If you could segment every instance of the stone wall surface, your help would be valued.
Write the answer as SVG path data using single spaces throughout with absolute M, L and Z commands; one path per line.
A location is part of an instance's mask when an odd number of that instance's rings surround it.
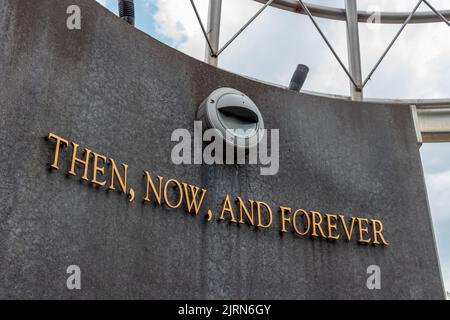
M 130 26 L 92 0 L 0 0 L 0 298 L 53 298 L 232 299 L 443 299 L 443 291 L 418 147 L 408 106 L 376 105 L 300 94 L 247 79 L 207 65 L 170 48 Z M 217 213 L 225 194 L 266 201 L 274 208 L 280 205 L 383 220 L 388 246 L 361 245 L 351 242 L 303 238 L 290 233 L 281 234 L 278 228 L 263 229 L 204 219 L 204 211 L 197 216 L 162 206 L 142 203 L 143 169 L 162 176 L 192 183 L 208 189 L 204 205 Z M 266 128 L 280 128 L 280 170 L 276 176 L 261 176 L 257 165 L 174 165 L 170 160 L 172 131 L 179 127 L 192 130 L 197 106 L 217 87 L 231 87 L 246 93 L 260 108 Z M 60 170 L 50 172 L 48 168 L 54 145 L 44 140 L 49 131 L 129 165 L 129 184 L 138 191 L 136 200 L 129 203 L 124 195 L 93 186 L 65 174 L 69 153 L 63 150 Z M 82 13 L 82 30 L 67 30 L 65 9 L 72 4 L 80 5 Z M 80 266 L 82 273 L 82 290 L 66 289 L 66 267 L 73 264 Z M 382 274 L 382 290 L 367 290 L 368 265 L 380 265 Z M 274 222 L 279 225 L 279 214 L 274 211 Z

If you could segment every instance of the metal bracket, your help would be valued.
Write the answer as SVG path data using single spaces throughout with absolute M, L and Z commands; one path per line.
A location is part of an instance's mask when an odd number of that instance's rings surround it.
M 210 52 L 211 57 L 218 57 L 236 38 L 255 20 L 267 7 L 271 5 L 274 0 L 268 0 L 263 7 L 261 7 L 243 26 L 218 50 L 214 50 L 213 46 L 210 40 L 202 22 L 197 9 L 193 0 L 190 0 L 192 6 L 196 16 L 201 28 L 206 41 L 208 45 Z M 218 43 L 218 39 L 214 39 Z
M 423 142 L 420 125 L 417 113 L 417 109 L 416 105 L 412 105 L 410 106 L 411 110 L 411 114 L 415 131 L 418 144 L 421 146 Z
M 199 15 L 198 11 L 193 0 L 190 0 L 192 6 L 198 21 L 206 41 L 211 53 L 211 56 L 217 56 L 213 49 L 210 41 L 201 19 Z
M 450 105 L 411 105 L 411 112 L 416 130 L 417 140 L 419 144 L 433 142 L 450 142 Z
M 252 17 L 237 31 L 235 35 L 231 37 L 229 41 L 217 52 L 217 55 L 219 55 L 237 38 L 253 21 L 270 5 L 271 5 L 274 0 L 268 0 L 266 4 L 255 13 L 253 17 Z
M 311 21 L 316 28 L 328 47 L 344 71 L 347 75 L 354 86 L 359 89 L 362 89 L 360 85 L 357 82 L 352 76 L 347 68 L 342 61 L 339 56 L 336 52 L 333 47 L 328 40 L 319 26 L 309 10 L 307 6 L 306 7 L 302 0 L 298 0 L 299 4 L 301 5 L 303 9 L 309 17 Z
M 412 18 L 417 10 L 418 8 L 424 0 L 419 0 L 413 10 L 409 15 L 400 28 L 388 46 L 374 66 L 362 84 L 362 88 L 364 88 L 367 83 L 370 79 L 373 74 L 379 66 L 400 35 L 406 26 Z

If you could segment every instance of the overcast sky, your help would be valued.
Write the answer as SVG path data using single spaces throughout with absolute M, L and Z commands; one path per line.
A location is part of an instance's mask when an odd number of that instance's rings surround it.
M 275 84 L 287 85 L 296 65 L 300 63 L 308 65 L 311 70 L 303 89 L 321 92 L 349 95 L 348 79 L 307 17 L 270 7 L 259 16 L 220 56 L 218 67 Z M 365 88 L 365 97 L 376 98 L 450 98 L 450 28 L 443 23 L 408 25 Z M 165 43 L 203 61 L 205 46 L 203 35 L 188 0 L 135 0 L 136 12 L 136 27 Z M 426 144 L 421 147 L 422 158 L 444 282 L 450 292 L 450 163 L 450 144 Z M 396 25 L 375 25 L 359 24 L 360 29 L 363 78 L 368 74 L 400 26 Z M 251 0 L 223 0 L 222 17 L 221 46 L 263 5 Z M 319 24 L 343 61 L 347 62 L 345 23 L 318 18 Z M 359 9 L 370 11 L 411 11 L 419 0 L 358 0 Z M 344 0 L 309 0 L 306 2 L 344 8 Z M 202 19 L 206 25 L 208 0 L 195 0 Z M 450 0 L 428 0 L 436 9 L 450 9 Z M 97 0 L 112 11 L 117 14 L 117 0 Z M 418 11 L 427 11 L 428 7 L 423 3 Z

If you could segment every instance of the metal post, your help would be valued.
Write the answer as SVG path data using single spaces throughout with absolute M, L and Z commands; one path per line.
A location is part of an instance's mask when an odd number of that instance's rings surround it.
M 134 26 L 135 24 L 135 15 L 134 4 L 134 0 L 120 0 L 118 1 L 119 11 L 119 17 L 121 18 L 130 24 Z
M 209 64 L 217 67 L 218 63 L 218 59 L 217 54 L 219 48 L 220 26 L 221 20 L 221 16 L 222 0 L 209 0 L 208 20 L 207 25 L 207 36 L 211 45 L 211 49 L 207 44 L 205 51 L 205 61 Z M 210 52 L 212 48 L 213 52 Z
M 307 77 L 309 70 L 310 69 L 306 66 L 307 65 L 299 64 L 294 72 L 289 85 L 289 90 L 296 91 L 300 92 Z
M 352 100 L 363 100 L 363 94 L 361 86 L 362 80 L 361 63 L 360 44 L 359 39 L 358 20 L 358 16 L 356 0 L 346 0 L 345 4 L 347 28 L 347 45 L 348 49 L 349 71 L 356 83 L 359 87 L 355 86 L 352 82 L 350 83 L 351 89 L 351 94 Z

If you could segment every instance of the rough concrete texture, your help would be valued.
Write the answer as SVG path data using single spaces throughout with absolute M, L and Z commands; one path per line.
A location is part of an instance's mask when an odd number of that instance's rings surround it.
M 418 147 L 408 107 L 359 103 L 305 95 L 259 83 L 206 65 L 164 45 L 126 24 L 92 0 L 0 0 L 0 298 L 50 298 L 85 299 L 89 298 L 296 299 L 399 299 L 444 298 Z M 205 206 L 216 210 L 226 193 L 265 201 L 274 207 L 281 205 L 383 219 L 390 246 L 384 247 L 306 239 L 290 234 L 280 234 L 277 228 L 263 230 L 206 220 L 177 210 L 134 202 L 128 203 L 124 195 L 95 188 L 76 177 L 66 178 L 64 168 L 52 173 L 47 169 L 53 145 L 43 139 L 50 131 L 130 165 L 129 184 L 143 189 L 142 170 L 147 168 L 157 174 L 197 184 L 208 189 Z M 280 172 L 274 176 L 260 176 L 258 166 L 244 165 L 213 166 L 201 165 L 174 165 L 170 160 L 172 131 L 178 127 L 192 130 L 196 107 L 213 90 L 225 85 L 245 92 L 260 108 L 267 128 L 280 128 Z M 82 12 L 82 30 L 69 31 L 66 27 L 66 8 L 72 4 L 80 5 Z M 82 290 L 66 289 L 66 268 L 74 263 L 82 269 Z M 373 264 L 382 267 L 382 290 L 368 290 L 366 268 Z

